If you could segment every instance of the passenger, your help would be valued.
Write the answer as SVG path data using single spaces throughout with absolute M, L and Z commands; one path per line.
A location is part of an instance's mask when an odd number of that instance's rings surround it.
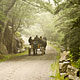
M 37 34 L 36 37 L 33 39 L 38 42 L 39 42 L 39 38 Z
M 40 36 L 41 41 L 42 40 L 42 36 Z
M 47 41 L 47 38 L 45 37 L 42 38 Z
M 43 40 L 42 37 L 43 36 L 40 36 L 39 43 L 41 45 Z
M 47 40 L 45 36 L 43 39 L 43 44 L 41 45 L 43 45 L 45 50 L 46 50 L 47 42 Z
M 41 49 L 43 46 L 44 50 L 44 55 L 45 53 L 45 51 L 47 44 L 46 38 L 42 38 L 42 36 L 40 36 L 40 40 L 39 41 Z
M 41 35 L 39 40 L 40 46 L 44 47 L 45 50 L 47 45 L 47 41 L 46 37 L 41 38 L 43 37 Z
M 28 41 L 30 45 L 33 43 L 32 37 L 30 37 Z

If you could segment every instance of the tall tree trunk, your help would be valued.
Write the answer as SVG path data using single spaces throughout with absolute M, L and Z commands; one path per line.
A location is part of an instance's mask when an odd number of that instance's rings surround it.
M 12 18 L 12 23 L 13 21 L 12 26 L 12 34 L 11 41 L 12 39 L 11 48 L 11 53 L 14 53 L 14 49 L 13 51 L 14 45 L 14 18 Z
M 12 31 L 12 40 L 11 49 L 11 53 L 14 53 L 14 33 Z
M 7 20 L 5 18 L 4 24 L 2 26 L 3 28 L 0 35 L 1 35 L 0 38 L 1 42 L 0 40 L 0 46 L 3 42 L 4 38 L 4 33 L 6 28 Z M 7 10 L 4 11 L 4 12 L 7 18 L 8 13 L 12 8 L 14 5 L 16 1 L 17 0 L 12 0 L 12 3 Z
M 1 28 L 0 35 L 0 46 L 2 44 L 3 40 L 3 34 L 4 36 L 3 32 L 4 24 L 5 23 L 1 24 L 2 30 Z

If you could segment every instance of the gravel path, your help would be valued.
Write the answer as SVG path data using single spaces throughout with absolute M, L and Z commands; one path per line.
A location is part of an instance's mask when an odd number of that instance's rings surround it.
M 57 53 L 52 47 L 48 46 L 47 49 L 46 54 L 45 55 L 31 56 L 23 55 L 25 56 L 18 57 L 14 59 L 8 61 L 2 62 L 0 64 L 0 80 L 50 80 L 50 76 L 52 75 L 51 66 L 52 63 L 56 61 L 56 57 Z

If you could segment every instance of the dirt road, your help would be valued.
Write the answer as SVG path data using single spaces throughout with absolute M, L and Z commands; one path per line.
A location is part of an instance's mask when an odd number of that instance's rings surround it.
M 56 61 L 57 52 L 51 47 L 49 46 L 48 45 L 47 50 L 45 55 L 30 56 L 25 55 L 20 57 L 18 57 L 14 59 L 4 62 L 1 62 L 0 65 L 0 80 L 50 80 L 50 76 L 52 75 L 51 66 L 51 64 Z

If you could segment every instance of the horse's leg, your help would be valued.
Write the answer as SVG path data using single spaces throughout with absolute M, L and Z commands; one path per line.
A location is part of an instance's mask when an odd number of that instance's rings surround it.
M 35 48 L 33 48 L 33 55 L 35 55 Z
M 31 48 L 28 48 L 29 52 L 29 55 L 31 55 Z
M 45 55 L 45 51 L 46 47 L 44 45 L 44 53 Z
M 37 48 L 35 50 L 36 52 L 36 56 L 37 54 Z

